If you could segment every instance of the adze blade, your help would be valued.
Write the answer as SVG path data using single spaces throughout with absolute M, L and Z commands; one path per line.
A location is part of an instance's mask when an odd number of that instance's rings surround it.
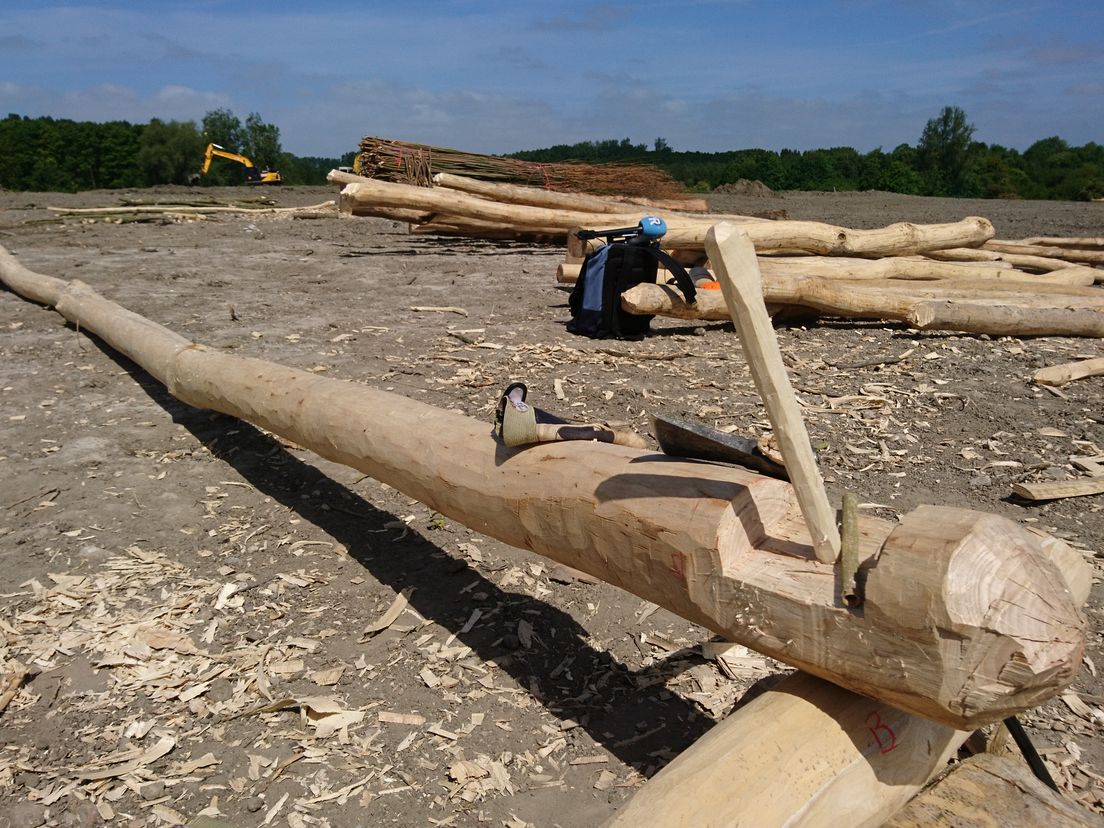
M 756 441 L 747 437 L 725 433 L 702 424 L 660 415 L 653 415 L 654 435 L 664 453 L 671 456 L 705 460 L 740 465 L 766 475 L 781 479 L 788 479 L 785 467 L 764 456 L 758 449 Z

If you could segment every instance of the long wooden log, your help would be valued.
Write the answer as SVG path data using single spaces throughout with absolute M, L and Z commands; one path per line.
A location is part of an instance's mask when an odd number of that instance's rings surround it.
M 1096 289 L 1056 286 L 1054 291 L 1041 295 L 1017 290 L 1018 284 L 989 280 L 964 285 L 941 282 L 905 282 L 890 280 L 832 280 L 815 277 L 773 277 L 764 280 L 764 295 L 768 303 L 808 307 L 825 314 L 849 317 L 908 321 L 908 315 L 918 304 L 948 301 L 968 307 L 991 305 L 1021 308 L 1023 313 L 1078 310 L 1104 318 L 1104 296 Z M 688 319 L 727 320 L 727 308 L 715 291 L 699 291 L 695 305 L 688 306 L 677 291 L 666 285 L 644 283 L 635 286 L 622 295 L 622 307 L 629 313 L 661 315 Z M 1061 317 L 1038 321 L 1048 327 L 1057 326 L 1056 335 L 1062 332 Z M 1071 325 L 1084 326 L 1084 320 L 1077 315 L 1066 313 Z
M 906 321 L 918 330 L 937 330 L 958 331 L 1003 336 L 1051 336 L 1104 337 L 1104 309 L 1097 307 L 1049 307 L 1025 306 L 1010 298 L 1005 302 L 976 303 L 933 300 L 918 303 L 907 312 Z
M 1045 287 L 1051 285 L 1091 286 L 1094 282 L 1094 274 L 1087 268 L 1064 268 L 1043 276 L 1017 269 L 1006 262 L 994 262 L 990 264 L 941 262 L 919 257 L 894 256 L 878 259 L 831 257 L 763 257 L 760 266 L 764 276 L 780 275 L 851 279 L 887 279 L 917 281 L 966 281 L 985 279 L 1028 283 Z
M 337 203 L 340 212 L 357 217 L 374 217 L 416 224 L 432 220 L 437 215 L 431 212 L 400 207 L 391 207 L 367 204 L 356 201 L 348 196 L 343 189 L 338 198 Z
M 293 207 L 260 207 L 217 205 L 142 205 L 136 204 L 113 207 L 89 208 L 73 208 L 46 206 L 48 211 L 69 216 L 86 216 L 107 215 L 123 213 L 132 214 L 146 213 L 151 214 L 159 214 L 168 213 L 180 215 L 196 214 L 201 215 L 230 213 L 240 214 L 281 215 L 332 210 L 336 207 L 333 201 L 326 201 L 314 205 Z
M 932 261 L 920 258 L 892 257 L 873 259 L 834 257 L 762 257 L 758 259 L 763 278 L 812 276 L 829 279 L 866 280 L 885 279 L 908 281 L 923 281 L 970 282 L 981 279 L 1024 283 L 1024 292 L 1036 288 L 1044 291 L 1053 285 L 1089 287 L 1094 283 L 1094 275 L 1089 268 L 1068 268 L 1059 270 L 1044 276 L 1015 269 L 1007 263 L 999 262 L 990 266 Z M 577 280 L 578 268 L 565 267 L 557 275 L 557 282 L 572 283 Z
M 579 239 L 577 231 L 590 228 L 574 227 L 568 231 L 567 246 L 565 261 L 572 262 L 581 262 L 587 255 L 606 243 L 604 239 L 599 238 L 591 239 Z M 664 249 L 683 264 L 705 262 L 707 258 L 704 251 L 704 246 L 698 247 L 682 248 L 672 247 L 669 239 L 665 239 Z M 805 251 L 788 251 L 782 249 L 775 251 L 759 251 L 764 255 L 777 255 L 781 253 L 787 253 L 795 255 L 803 255 Z M 751 217 L 747 221 L 767 221 Z M 736 221 L 730 218 L 725 220 Z
M 605 198 L 582 193 L 564 192 L 513 184 L 487 181 L 446 173 L 437 173 L 433 178 L 435 185 L 487 198 L 493 201 L 559 209 L 579 210 L 598 213 L 624 213 L 637 205 L 646 209 L 687 212 L 704 212 L 707 208 L 703 199 L 697 199 L 680 202 L 668 200 L 659 201 L 646 199 L 621 199 Z
M 1083 249 L 1104 248 L 1104 237 L 1031 237 L 1021 240 L 1023 244 L 1032 245 L 1079 248 Z
M 559 228 L 539 226 L 506 226 L 499 223 L 397 207 L 387 207 L 365 204 L 352 199 L 343 191 L 338 198 L 338 210 L 356 217 L 375 217 L 408 223 L 412 234 L 459 236 L 475 238 L 527 241 L 546 243 L 558 243 L 565 241 L 566 233 Z M 331 181 L 352 183 L 372 180 L 361 176 L 334 170 L 327 176 Z
M 1061 259 L 1072 262 L 1097 265 L 1104 264 L 1104 250 L 1092 250 L 1053 246 L 1033 245 L 1011 240 L 990 239 L 983 244 L 982 248 L 987 250 L 1006 253 L 1033 255 Z
M 993 227 L 987 219 L 972 216 L 957 223 L 924 225 L 903 223 L 873 230 L 854 230 L 815 222 L 771 221 L 741 222 L 759 250 L 794 249 L 825 255 L 908 255 L 936 249 L 980 244 L 994 235 Z M 499 203 L 442 188 L 425 188 L 372 180 L 347 185 L 342 192 L 345 198 L 365 206 L 413 209 L 515 225 L 559 227 L 569 231 L 572 227 L 633 226 L 641 219 L 639 212 L 602 215 L 603 222 L 596 223 L 594 213 Z M 704 250 L 705 233 L 720 217 L 698 217 L 663 214 L 669 228 L 665 241 L 669 246 Z
M 907 713 L 798 672 L 727 717 L 653 777 L 608 822 L 605 828 L 696 828 L 746 825 L 758 828 L 876 828 L 919 791 L 969 734 Z
M 800 251 L 829 256 L 866 256 L 877 257 L 921 254 L 944 248 L 979 244 L 994 233 L 991 223 L 986 218 L 970 217 L 957 222 L 944 224 L 924 224 L 898 223 L 870 230 L 857 230 L 814 222 L 789 220 L 760 222 L 752 225 L 740 224 L 752 239 L 758 252 L 781 251 Z M 713 217 L 706 221 L 689 222 L 669 220 L 665 244 L 675 247 L 704 251 L 705 234 L 711 226 L 723 218 Z
M 358 174 L 335 169 L 332 169 L 327 175 L 327 182 L 343 187 L 348 184 L 353 183 L 362 183 L 371 181 L 371 177 L 363 176 Z
M 941 261 L 956 262 L 1005 262 L 1023 270 L 1043 273 L 1072 268 L 1087 268 L 1092 274 L 1096 272 L 1093 268 L 1061 259 L 1016 253 L 1005 253 L 977 248 L 948 248 L 925 253 L 927 257 Z
M 263 361 L 234 356 L 200 346 L 107 300 L 79 281 L 67 283 L 26 270 L 0 247 L 0 278 L 19 294 L 43 302 L 135 361 L 185 403 L 239 417 L 386 483 L 479 532 L 590 573 L 745 645 L 825 679 L 913 712 L 960 728 L 1001 719 L 1048 699 L 1070 683 L 1079 668 L 1086 624 L 1040 538 L 1007 519 L 962 509 L 922 507 L 904 516 L 897 525 L 871 517 L 860 522 L 860 557 L 866 580 L 863 610 L 855 613 L 837 604 L 834 568 L 816 561 L 790 484 L 736 468 L 684 461 L 612 444 L 564 442 L 510 450 L 493 438 L 489 424 L 388 393 Z
M 654 210 L 675 211 L 683 213 L 709 213 L 709 204 L 704 198 L 688 196 L 684 198 L 659 199 L 615 194 L 605 196 L 616 202 L 631 206 L 637 204 Z
M 1060 297 L 1056 304 L 1029 295 L 964 293 L 954 296 L 916 296 L 905 293 L 865 290 L 865 283 L 839 281 L 826 285 L 805 285 L 781 284 L 773 279 L 763 284 L 766 301 L 776 307 L 807 308 L 824 315 L 905 322 L 921 330 L 943 330 L 992 335 L 1104 337 L 1104 305 L 1081 306 L 1076 298 Z M 622 294 L 622 308 L 629 313 L 711 321 L 729 320 L 727 309 L 715 291 L 699 291 L 695 305 L 687 305 L 678 291 L 666 285 L 640 284 Z
M 411 235 L 422 235 L 460 237 L 479 239 L 512 241 L 552 245 L 564 243 L 566 237 L 563 232 L 552 228 L 509 228 L 488 223 L 477 223 L 464 220 L 451 221 L 449 216 L 425 222 L 412 224 L 408 228 Z

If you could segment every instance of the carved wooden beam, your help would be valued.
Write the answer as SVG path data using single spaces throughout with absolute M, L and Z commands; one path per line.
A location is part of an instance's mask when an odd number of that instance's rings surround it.
M 494 439 L 490 424 L 385 392 L 256 359 L 237 357 L 198 345 L 104 298 L 80 281 L 67 282 L 29 271 L 0 247 L 0 277 L 14 292 L 54 308 L 140 365 L 184 402 L 248 420 L 337 462 L 356 468 L 482 533 L 590 573 L 745 645 L 842 686 L 958 728 L 995 721 L 1048 700 L 1071 682 L 1080 666 L 1086 624 L 1050 554 L 1060 543 L 999 517 L 969 510 L 924 506 L 895 523 L 871 518 L 860 521 L 860 556 L 866 599 L 860 612 L 839 605 L 834 567 L 816 561 L 791 485 L 730 467 L 675 459 L 619 445 L 569 442 L 510 449 Z

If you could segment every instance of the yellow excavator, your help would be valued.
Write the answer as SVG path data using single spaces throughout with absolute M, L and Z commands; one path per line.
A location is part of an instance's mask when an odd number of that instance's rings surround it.
M 238 162 L 244 165 L 248 184 L 270 184 L 277 185 L 282 183 L 280 172 L 273 170 L 258 170 L 252 161 L 243 155 L 229 151 L 217 144 L 209 143 L 206 148 L 203 166 L 200 171 L 201 176 L 207 173 L 215 156 Z

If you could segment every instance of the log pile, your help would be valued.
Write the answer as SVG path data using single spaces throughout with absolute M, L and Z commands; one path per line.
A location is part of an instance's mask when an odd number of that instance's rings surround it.
M 985 218 L 971 217 L 948 224 L 895 223 L 882 228 L 860 230 L 807 221 L 778 220 L 672 210 L 670 203 L 640 199 L 630 202 L 476 180 L 447 173 L 435 175 L 432 187 L 415 187 L 333 171 L 329 181 L 345 185 L 340 197 L 340 209 L 355 216 L 377 216 L 410 223 L 411 232 L 486 238 L 567 241 L 567 251 L 556 277 L 560 284 L 573 284 L 589 245 L 574 237 L 574 230 L 635 226 L 646 211 L 660 214 L 669 226 L 663 245 L 683 264 L 706 264 L 705 239 L 708 229 L 721 220 L 738 224 L 749 234 L 758 252 L 769 304 L 787 317 L 834 316 L 902 322 L 919 329 L 995 335 L 1052 335 L 1104 337 L 1104 291 L 1092 286 L 1104 282 L 1104 250 L 1097 239 L 1034 238 L 1020 242 L 994 241 L 994 226 Z M 623 304 L 627 312 L 690 319 L 729 319 L 721 297 L 702 290 L 694 307 L 687 307 L 676 293 L 659 285 L 635 287 Z
M 360 174 L 373 179 L 430 187 L 436 173 L 449 173 L 476 179 L 517 184 L 557 191 L 610 195 L 643 196 L 678 199 L 687 196 L 684 187 L 668 173 L 654 166 L 639 164 L 591 164 L 576 162 L 543 163 L 465 152 L 460 150 L 369 136 L 361 141 L 354 168 Z

